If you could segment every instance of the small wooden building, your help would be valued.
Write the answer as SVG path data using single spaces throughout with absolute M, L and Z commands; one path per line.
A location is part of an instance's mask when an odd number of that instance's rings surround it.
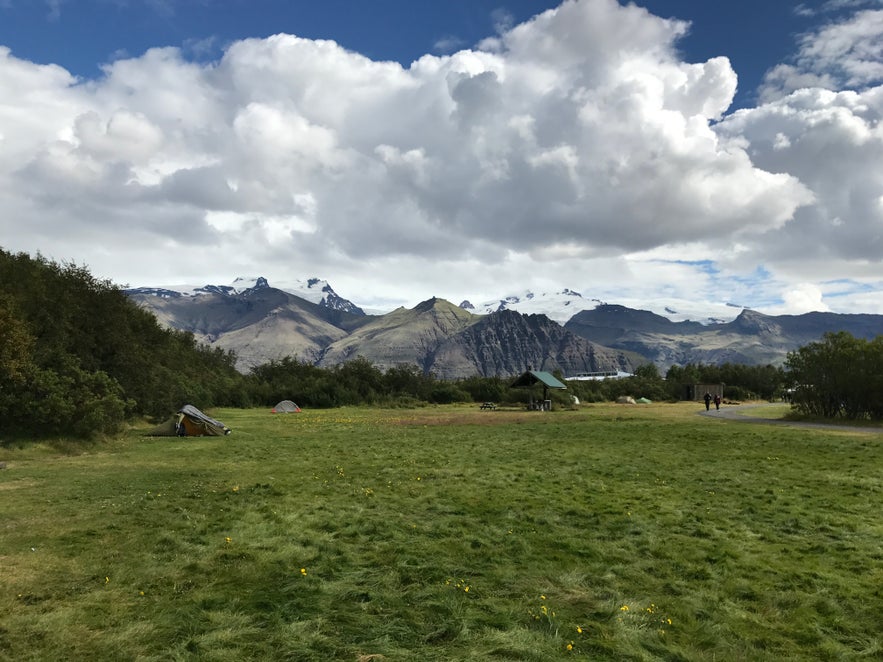
M 709 393 L 713 397 L 717 395 L 723 398 L 723 394 L 724 384 L 720 383 L 716 384 L 684 384 L 682 399 L 689 401 L 699 401 L 703 400 L 705 393 Z

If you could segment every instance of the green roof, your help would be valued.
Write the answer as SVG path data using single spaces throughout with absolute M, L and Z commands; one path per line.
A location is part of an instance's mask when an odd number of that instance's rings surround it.
M 530 370 L 521 375 L 515 382 L 511 384 L 511 388 L 529 387 L 535 384 L 540 383 L 549 388 L 558 389 L 567 389 L 566 385 L 559 381 L 555 376 L 548 372 Z

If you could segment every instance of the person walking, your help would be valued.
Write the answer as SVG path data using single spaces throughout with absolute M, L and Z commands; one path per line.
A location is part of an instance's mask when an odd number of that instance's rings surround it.
M 711 394 L 708 392 L 706 392 L 703 399 L 704 399 L 706 410 L 710 410 L 710 405 L 712 398 Z
M 717 411 L 720 409 L 721 400 L 721 396 L 717 393 L 714 397 L 714 403 Z

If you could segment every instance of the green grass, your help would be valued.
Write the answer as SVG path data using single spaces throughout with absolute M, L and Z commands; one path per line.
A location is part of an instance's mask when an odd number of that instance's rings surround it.
M 522 412 L 456 407 L 401 410 L 347 409 L 272 416 L 264 410 L 223 410 L 211 412 L 235 430 L 229 438 L 171 439 L 141 437 L 147 425 L 117 440 L 73 454 L 66 443 L 0 451 L 0 591 L 0 659 L 17 660 L 552 660 L 883 660 L 883 447 L 879 431 L 857 434 L 762 425 L 695 416 L 696 405 L 591 406 L 576 411 Z

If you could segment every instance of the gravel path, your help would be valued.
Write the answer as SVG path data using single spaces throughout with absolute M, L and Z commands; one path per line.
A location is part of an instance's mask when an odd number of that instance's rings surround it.
M 778 407 L 781 403 L 761 403 L 763 404 L 739 405 L 723 405 L 720 410 L 712 409 L 708 411 L 701 410 L 697 413 L 703 416 L 743 422 L 759 423 L 775 425 L 783 425 L 801 428 L 836 430 L 869 434 L 883 435 L 883 427 L 865 427 L 834 424 L 805 422 L 766 418 L 754 416 L 746 413 L 750 410 Z

